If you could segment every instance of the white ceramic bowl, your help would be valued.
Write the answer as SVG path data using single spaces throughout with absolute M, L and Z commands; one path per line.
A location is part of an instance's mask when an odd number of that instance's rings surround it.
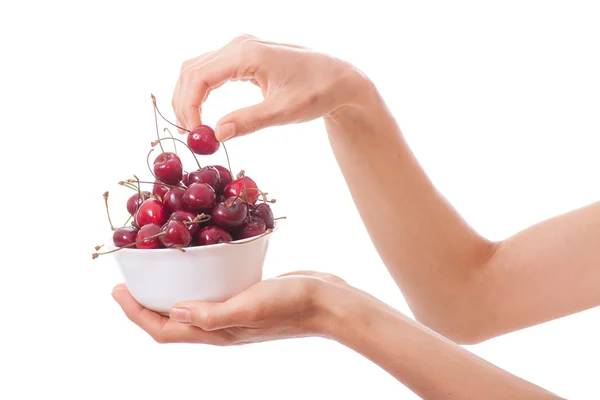
M 184 253 L 174 248 L 162 249 L 143 249 L 125 248 L 113 253 L 129 291 L 138 302 L 145 307 L 163 314 L 168 314 L 174 304 L 181 301 L 197 300 L 210 301 L 225 301 L 262 280 L 263 266 L 271 238 L 276 230 L 259 238 L 251 238 L 235 242 L 186 248 Z M 109 247 L 115 248 L 112 240 Z

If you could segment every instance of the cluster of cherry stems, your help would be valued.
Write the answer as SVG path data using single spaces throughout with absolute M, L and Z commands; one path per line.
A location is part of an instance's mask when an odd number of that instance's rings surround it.
M 156 98 L 152 95 L 157 136 L 147 157 L 147 162 L 154 181 L 141 181 L 136 177 L 118 183 L 137 192 L 127 200 L 127 210 L 130 216 L 125 225 L 116 229 L 112 224 L 108 203 L 109 192 L 103 193 L 108 218 L 113 234 L 113 242 L 116 248 L 102 253 L 98 252 L 102 246 L 97 246 L 93 258 L 127 248 L 147 249 L 174 248 L 184 252 L 186 247 L 228 243 L 269 234 L 274 228 L 276 220 L 269 204 L 276 201 L 267 199 L 267 193 L 261 191 L 255 182 L 242 171 L 234 177 L 229 169 L 219 165 L 201 166 L 196 155 L 213 155 L 221 146 L 211 126 L 201 125 L 190 131 L 168 121 L 161 113 L 156 104 Z M 198 169 L 189 173 L 184 171 L 182 162 L 176 151 L 176 142 L 182 143 L 194 156 Z M 187 143 L 174 137 L 167 128 L 163 129 L 171 136 L 160 138 L 157 114 L 169 124 L 187 132 Z M 175 146 L 175 152 L 165 152 L 161 142 L 165 140 L 172 140 Z M 149 162 L 151 154 L 157 145 L 162 149 L 151 167 Z M 141 190 L 141 184 L 153 184 L 152 192 Z M 229 165 L 229 159 L 224 143 L 223 145 Z

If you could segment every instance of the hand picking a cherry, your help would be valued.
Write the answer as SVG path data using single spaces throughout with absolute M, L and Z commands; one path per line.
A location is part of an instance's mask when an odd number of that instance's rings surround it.
M 275 227 L 275 219 L 270 204 L 276 201 L 267 199 L 267 194 L 259 189 L 255 181 L 241 171 L 234 177 L 230 169 L 220 165 L 210 165 L 202 167 L 196 155 L 213 155 L 222 145 L 216 139 L 212 128 L 203 124 L 188 132 L 187 143 L 175 137 L 165 128 L 171 137 L 159 137 L 157 113 L 169 124 L 187 131 L 170 122 L 161 114 L 156 105 L 156 98 L 152 96 L 153 101 L 157 136 L 147 157 L 148 167 L 153 178 L 143 182 L 136 177 L 119 182 L 121 186 L 136 191 L 128 199 L 125 207 L 129 218 L 122 227 L 115 228 L 110 217 L 108 202 L 108 192 L 104 193 L 106 211 L 113 234 L 112 241 L 116 248 L 102 253 L 97 251 L 103 246 L 97 246 L 93 258 L 126 248 L 143 249 L 173 248 L 185 252 L 185 247 L 206 246 L 263 236 L 270 233 Z M 176 143 L 182 143 L 194 157 L 197 169 L 185 171 L 181 157 L 177 153 Z M 174 152 L 165 151 L 162 143 L 166 140 L 172 141 L 175 147 Z M 150 155 L 157 145 L 161 151 L 150 166 Z M 229 159 L 225 145 L 223 145 L 228 163 Z

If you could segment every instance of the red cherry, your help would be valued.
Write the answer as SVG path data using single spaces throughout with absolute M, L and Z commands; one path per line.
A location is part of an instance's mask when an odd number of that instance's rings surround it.
M 166 222 L 167 218 L 167 213 L 164 204 L 158 200 L 154 198 L 150 198 L 145 200 L 139 208 L 136 214 L 135 219 L 138 226 L 142 227 L 148 224 L 153 224 L 162 225 Z
M 237 228 L 234 235 L 236 240 L 245 239 L 257 236 L 263 234 L 266 230 L 266 226 L 265 222 L 261 217 L 251 216 L 244 220 L 241 226 Z
M 149 224 L 143 226 L 138 232 L 136 238 L 136 242 L 140 242 L 135 246 L 139 249 L 155 249 L 163 247 L 162 243 L 158 237 L 147 239 L 150 237 L 159 234 L 161 230 L 161 226 L 157 224 Z
M 255 182 L 249 177 L 245 176 L 237 179 L 228 184 L 224 191 L 224 195 L 227 197 L 236 197 L 238 196 L 243 199 L 248 201 L 251 204 L 255 204 L 259 196 L 259 191 L 257 186 Z
M 159 154 L 154 161 L 154 173 L 157 179 L 162 182 L 171 185 L 177 185 L 181 180 L 183 176 L 183 168 L 181 160 L 176 154 L 169 152 L 164 152 L 166 153 Z
M 164 204 L 167 214 L 170 214 L 176 211 L 183 210 L 184 206 L 182 199 L 183 195 L 185 191 L 181 189 L 175 188 L 171 188 L 166 194 L 163 199 Z
M 182 177 L 181 184 L 186 187 L 189 186 L 189 175 L 188 173 L 184 173 Z
M 177 221 L 182 223 L 186 221 L 192 222 L 196 219 L 197 214 L 187 211 L 180 210 L 182 211 L 175 211 L 170 215 L 169 220 Z M 186 224 L 187 229 L 193 234 L 198 230 L 200 223 Z
M 199 246 L 230 242 L 232 241 L 232 236 L 225 230 L 219 227 L 215 226 L 209 226 L 201 229 L 198 233 L 197 238 L 197 242 Z
M 155 182 L 153 186 L 153 189 L 152 194 L 159 196 L 162 200 L 164 198 L 166 194 L 169 190 L 169 188 L 163 185 L 159 182 Z
M 216 138 L 214 130 L 210 127 L 206 125 L 200 125 L 192 130 L 188 135 L 187 139 L 187 143 L 190 149 L 195 153 L 201 155 L 210 155 L 215 153 L 220 148 L 220 142 Z
M 214 168 L 219 172 L 220 180 L 220 184 L 215 189 L 218 194 L 223 193 L 223 192 L 225 188 L 232 180 L 233 179 L 230 171 L 226 168 L 220 165 L 213 165 L 206 168 Z
M 135 242 L 138 231 L 137 229 L 131 226 L 121 227 L 116 229 L 113 234 L 113 242 L 116 247 L 124 247 L 130 245 Z
M 190 184 L 195 183 L 205 183 L 211 186 L 216 191 L 220 184 L 220 177 L 219 171 L 213 168 L 207 167 L 203 167 L 202 169 L 189 173 L 188 179 Z
M 127 209 L 129 213 L 133 216 L 136 212 L 139 207 L 143 202 L 146 199 L 152 194 L 149 192 L 145 191 L 143 192 L 142 193 L 142 197 L 140 197 L 139 193 L 134 194 L 128 199 L 127 204 Z
M 248 210 L 246 203 L 239 198 L 228 198 L 223 202 L 216 205 L 211 212 L 211 219 L 216 226 L 228 229 L 234 228 L 240 226 L 244 221 L 247 216 Z
M 192 238 L 190 231 L 182 223 L 177 221 L 171 220 L 166 223 L 161 229 L 161 232 L 165 232 L 164 236 L 160 236 L 160 240 L 165 247 L 186 247 L 190 245 Z
M 203 212 L 208 213 L 215 206 L 216 195 L 214 189 L 209 185 L 205 183 L 193 183 L 185 191 L 182 199 L 185 206 L 186 210 L 200 213 Z
M 253 208 L 251 211 L 251 215 L 258 217 L 264 220 L 267 229 L 274 229 L 274 217 L 270 206 L 266 203 L 261 203 Z

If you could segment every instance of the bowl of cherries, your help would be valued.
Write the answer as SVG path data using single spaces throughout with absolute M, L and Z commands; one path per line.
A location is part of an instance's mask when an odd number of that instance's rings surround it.
M 262 280 L 263 267 L 272 234 L 277 228 L 277 220 L 284 218 L 275 218 L 270 204 L 274 203 L 243 170 L 234 176 L 229 168 L 219 165 L 201 166 L 198 156 L 214 154 L 222 145 L 227 155 L 224 144 L 217 141 L 213 129 L 205 124 L 187 132 L 187 141 L 180 140 L 169 133 L 170 137 L 160 137 L 157 124 L 157 137 L 148 153 L 147 162 L 153 180 L 143 181 L 136 176 L 119 182 L 120 186 L 133 191 L 125 204 L 129 218 L 123 226 L 115 227 L 112 222 L 108 203 L 109 193 L 105 192 L 103 196 L 112 234 L 106 246 L 97 246 L 92 258 L 110 254 L 118 266 L 132 296 L 144 307 L 166 315 L 176 302 L 189 300 L 224 301 Z M 179 142 L 193 154 L 197 169 L 187 173 L 177 152 L 164 151 L 163 141 Z M 152 96 L 156 122 L 157 114 L 170 124 L 176 126 L 163 117 L 156 105 L 156 99 Z M 152 152 L 160 148 L 151 164 Z

